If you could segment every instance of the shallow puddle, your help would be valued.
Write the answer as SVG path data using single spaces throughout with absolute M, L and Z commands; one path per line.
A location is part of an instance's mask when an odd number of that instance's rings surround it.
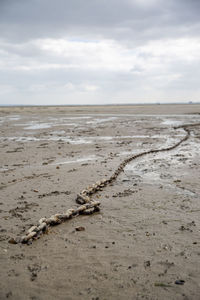
M 90 155 L 92 156 L 88 156 L 80 158 L 79 158 L 72 160 L 67 160 L 63 161 L 55 162 L 49 165 L 59 165 L 75 163 L 80 163 L 90 161 L 95 160 L 98 158 L 94 155 Z
M 51 123 L 36 123 L 31 125 L 30 125 L 26 127 L 24 127 L 24 129 L 29 130 L 36 130 L 41 129 L 50 128 L 55 125 Z
M 183 124 L 183 122 L 175 120 L 167 119 L 169 120 L 163 120 L 162 124 L 165 125 L 174 126 L 178 126 L 182 124 Z

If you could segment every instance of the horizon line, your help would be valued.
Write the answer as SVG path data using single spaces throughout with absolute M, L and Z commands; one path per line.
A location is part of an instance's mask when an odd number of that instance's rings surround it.
M 57 107 L 74 106 L 129 106 L 144 105 L 142 106 L 149 105 L 187 105 L 200 104 L 200 101 L 195 102 L 191 101 L 187 101 L 189 102 L 172 102 L 174 103 L 168 102 L 159 102 L 141 103 L 117 103 L 91 104 L 0 104 L 0 107 Z

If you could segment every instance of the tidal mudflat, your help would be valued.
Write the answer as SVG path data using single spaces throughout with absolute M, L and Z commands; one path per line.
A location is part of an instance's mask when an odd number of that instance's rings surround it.
M 52 227 L 49 232 L 29 245 L 18 244 L 14 245 L 8 242 L 10 238 L 22 235 L 41 218 L 64 212 L 69 208 L 76 208 L 76 194 L 96 181 L 109 177 L 122 161 L 132 155 L 142 152 L 172 146 L 185 136 L 183 128 L 174 129 L 175 126 L 200 123 L 200 105 L 150 105 L 145 106 L 38 107 L 13 107 L 0 109 L 1 141 L 0 155 L 1 159 L 0 174 L 0 251 L 1 255 L 0 292 L 1 299 L 171 299 L 199 299 L 200 289 L 200 223 L 199 219 L 200 207 L 200 126 L 190 127 L 190 138 L 171 151 L 148 154 L 129 163 L 113 183 L 94 195 L 94 200 L 101 201 L 101 211 L 90 216 L 79 216 L 60 225 Z M 86 230 L 75 230 L 82 227 Z

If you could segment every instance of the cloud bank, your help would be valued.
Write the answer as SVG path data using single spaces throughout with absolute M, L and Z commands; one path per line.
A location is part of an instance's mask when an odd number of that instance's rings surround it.
M 179 102 L 190 101 L 199 101 L 200 91 L 199 79 L 200 75 L 200 21 L 199 17 L 200 7 L 200 1 L 170 0 L 166 1 L 160 0 L 126 0 L 122 1 L 116 0 L 76 0 L 72 1 L 56 0 L 35 0 L 31 1 L 19 0 L 0 0 L 0 104 L 94 104 L 117 103 Z

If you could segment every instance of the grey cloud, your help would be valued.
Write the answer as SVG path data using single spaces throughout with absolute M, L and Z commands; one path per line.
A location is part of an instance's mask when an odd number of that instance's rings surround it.
M 46 104 L 61 103 L 95 103 L 122 101 L 128 102 L 134 99 L 154 99 L 154 95 L 158 94 L 168 99 L 175 93 L 180 101 L 183 95 L 193 95 L 196 101 L 200 93 L 198 85 L 200 64 L 197 54 L 190 62 L 183 59 L 174 58 L 172 53 L 169 62 L 162 56 L 152 53 L 147 46 L 149 42 L 168 38 L 172 40 L 183 38 L 194 38 L 199 39 L 200 25 L 199 13 L 200 9 L 200 0 L 148 0 L 144 1 L 134 0 L 75 0 L 71 1 L 63 0 L 0 0 L 0 103 L 36 103 L 42 100 Z M 84 60 L 89 63 L 88 52 L 80 58 L 72 55 L 66 56 L 43 50 L 33 41 L 46 38 L 57 39 L 61 38 L 71 40 L 79 39 L 89 43 L 93 40 L 99 41 L 108 39 L 115 40 L 117 45 L 129 50 L 130 60 L 130 67 L 114 70 L 99 68 L 94 69 L 85 67 Z M 83 85 L 97 86 L 98 90 L 83 96 Z M 118 49 L 116 64 L 124 63 L 122 55 Z M 69 63 L 77 62 L 77 68 L 68 68 Z M 35 68 L 49 64 L 53 68 L 46 69 Z M 75 92 L 70 91 L 70 84 L 75 87 Z M 112 61 L 112 53 L 115 43 L 109 56 Z M 30 67 L 29 69 L 22 69 L 23 65 Z M 57 64 L 59 68 L 54 68 L 52 64 Z M 166 57 L 169 52 L 166 46 Z M 57 101 L 57 93 L 60 100 Z M 139 46 L 144 47 L 139 50 Z M 62 68 L 65 64 L 67 68 Z
M 190 1 L 186 0 L 157 0 L 153 5 L 139 5 L 139 1 L 129 0 L 111 0 L 107 1 L 103 0 L 89 0 L 85 1 L 79 0 L 69 1 L 61 0 L 57 1 L 53 0 L 36 0 L 32 1 L 22 0 L 7 0 L 0 3 L 0 22 L 1 36 L 5 39 L 9 39 L 19 41 L 41 37 L 54 37 L 69 36 L 73 35 L 87 37 L 97 36 L 107 38 L 111 38 L 130 41 L 131 38 L 134 42 L 144 39 L 152 39 L 164 36 L 171 36 L 182 35 L 194 32 L 194 27 L 199 28 L 200 23 L 199 18 L 200 2 L 195 0 Z

